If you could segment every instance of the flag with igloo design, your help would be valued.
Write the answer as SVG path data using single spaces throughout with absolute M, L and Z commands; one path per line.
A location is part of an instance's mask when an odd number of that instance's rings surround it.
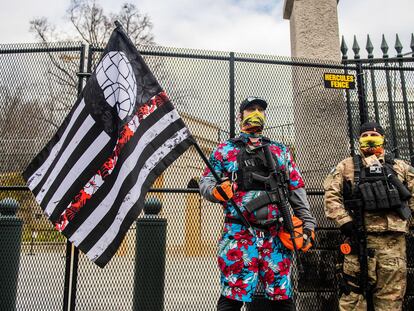
M 142 210 L 145 195 L 157 177 L 193 143 L 191 134 L 135 47 L 122 28 L 118 26 L 113 32 L 99 62 L 71 111 L 53 137 L 43 149 L 32 161 L 23 174 L 29 187 L 47 216 L 57 229 L 72 242 L 100 267 L 105 266 L 116 252 L 130 226 Z

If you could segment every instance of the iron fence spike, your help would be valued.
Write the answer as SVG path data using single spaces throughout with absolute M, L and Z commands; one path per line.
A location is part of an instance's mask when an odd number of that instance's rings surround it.
M 373 53 L 372 53 L 374 49 L 373 45 L 370 38 L 369 34 L 368 33 L 367 38 L 366 49 L 368 53 L 368 58 L 373 58 Z
M 387 51 L 388 53 L 388 48 L 389 48 L 385 38 L 384 33 L 382 36 L 381 49 L 383 53 L 383 57 L 386 58 L 388 57 Z
M 403 47 L 400 41 L 398 34 L 396 34 L 396 38 L 395 47 L 394 45 L 396 52 L 397 50 L 397 56 L 400 57 L 402 56 L 402 51 Z
M 347 59 L 347 54 L 348 48 L 345 41 L 344 36 L 342 36 L 341 44 L 340 49 L 341 49 L 342 57 L 343 59 Z
M 359 53 L 360 49 L 360 48 L 355 35 L 354 34 L 354 39 L 352 49 L 354 53 L 354 57 L 355 59 L 359 59 L 360 57 Z
M 411 40 L 410 47 L 413 53 L 412 57 L 413 56 L 414 58 L 414 35 L 412 32 L 411 36 Z

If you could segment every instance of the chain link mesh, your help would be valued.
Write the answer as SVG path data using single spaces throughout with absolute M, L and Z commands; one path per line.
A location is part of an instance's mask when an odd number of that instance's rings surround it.
M 318 220 L 317 247 L 301 258 L 305 269 L 305 274 L 294 273 L 296 310 L 336 310 L 338 296 L 335 275 L 335 266 L 339 261 L 337 248 L 341 237 L 333 224 L 326 219 L 323 209 L 323 179 L 338 162 L 355 150 L 360 119 L 360 108 L 357 89 L 344 91 L 324 88 L 323 72 L 357 74 L 355 66 L 325 61 L 314 62 L 266 55 L 233 54 L 224 52 L 145 46 L 139 48 L 145 60 L 171 99 L 206 155 L 220 142 L 230 137 L 232 127 L 238 129 L 237 116 L 239 103 L 247 96 L 260 96 L 268 101 L 266 135 L 289 146 L 304 176 L 313 213 Z M 77 73 L 83 60 L 81 43 L 58 43 L 47 45 L 0 45 L 0 52 L 0 199 L 12 197 L 20 203 L 18 215 L 24 222 L 21 240 L 20 270 L 18 276 L 16 303 L 17 310 L 59 310 L 63 308 L 65 280 L 67 266 L 66 241 L 51 226 L 29 192 L 12 188 L 24 185 L 21 172 L 52 136 L 76 100 L 79 79 Z M 157 219 L 166 219 L 167 225 L 166 233 L 164 287 L 153 289 L 162 293 L 164 310 L 214 310 L 219 293 L 219 272 L 216 262 L 216 248 L 223 220 L 220 206 L 206 201 L 189 188 L 197 188 L 204 165 L 194 149 L 190 148 L 154 184 L 155 190 L 147 195 L 162 201 L 162 210 Z M 389 149 L 396 149 L 399 157 L 412 162 L 413 150 L 408 133 L 412 133 L 412 117 L 414 113 L 414 68 L 405 62 L 401 71 L 399 62 L 391 61 L 387 64 L 363 64 L 368 119 L 380 121 L 386 129 Z M 103 269 L 98 268 L 83 255 L 79 254 L 76 288 L 75 310 L 134 310 L 137 298 L 137 281 L 141 277 L 135 270 L 136 257 L 144 255 L 136 245 L 137 222 L 130 230 L 113 260 Z M 409 235 L 407 251 L 409 267 L 406 306 L 407 311 L 414 296 L 414 237 Z M 102 47 L 91 47 L 88 68 L 94 69 L 99 59 Z M 259 288 L 256 301 L 244 308 L 250 310 L 266 310 L 262 303 L 263 293 Z M 154 279 L 163 257 L 155 257 L 153 262 L 148 263 L 148 269 L 154 269 Z M 148 302 L 159 297 L 155 292 L 149 295 Z M 234 68 L 234 85 L 229 71 Z

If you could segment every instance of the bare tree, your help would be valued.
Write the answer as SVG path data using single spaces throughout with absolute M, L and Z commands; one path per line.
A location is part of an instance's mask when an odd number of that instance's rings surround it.
M 136 45 L 155 45 L 154 38 L 152 31 L 153 24 L 147 14 L 142 14 L 134 4 L 130 3 L 123 3 L 119 12 L 107 14 L 97 0 L 71 0 L 66 17 L 70 22 L 74 31 L 72 35 L 57 31 L 54 25 L 51 24 L 46 17 L 36 18 L 30 21 L 30 31 L 35 34 L 36 38 L 47 46 L 52 42 L 61 41 L 81 41 L 90 45 L 99 47 L 103 47 L 108 40 L 114 26 L 114 21 L 117 20 L 123 25 L 124 29 L 132 41 Z M 76 91 L 78 83 L 78 78 L 76 74 L 79 69 L 79 59 L 68 53 L 62 56 L 62 53 L 49 52 L 49 57 L 52 64 L 49 73 L 54 82 L 67 92 L 72 90 Z M 186 98 L 190 97 L 194 92 L 178 88 L 174 83 L 175 79 L 173 73 L 167 69 L 164 57 L 150 60 L 151 68 L 161 82 L 170 86 L 174 91 L 175 99 L 178 100 L 178 106 Z M 61 106 L 67 107 L 67 102 L 64 101 L 65 97 L 60 92 L 55 98 L 51 98 L 52 102 L 61 102 Z M 93 64 L 98 58 L 100 53 L 93 53 Z
M 34 34 L 38 41 L 42 43 L 47 47 L 53 47 L 53 42 L 62 41 L 81 41 L 87 44 L 99 47 L 103 47 L 108 40 L 114 27 L 114 20 L 120 21 L 129 36 L 135 45 L 151 45 L 155 44 L 152 32 L 152 24 L 149 17 L 145 14 L 141 14 L 135 5 L 131 3 L 124 3 L 121 7 L 119 12 L 107 14 L 97 0 L 71 0 L 66 17 L 70 22 L 74 31 L 71 35 L 61 31 L 57 31 L 55 26 L 45 17 L 35 18 L 30 21 L 30 31 Z M 73 96 L 77 89 L 79 79 L 76 74 L 79 70 L 80 61 L 78 52 L 57 52 L 50 49 L 48 55 L 51 65 L 47 71 L 50 81 L 62 90 L 57 93 L 55 92 L 50 94 L 50 101 L 55 104 L 50 106 L 49 109 L 59 106 L 69 111 L 71 107 L 68 103 L 67 98 Z M 100 55 L 94 54 L 94 58 Z
M 67 10 L 67 17 L 71 23 L 75 32 L 75 36 L 67 36 L 62 33 L 57 33 L 54 26 L 50 23 L 46 17 L 35 18 L 30 21 L 30 31 L 34 33 L 37 38 L 41 42 L 46 43 L 54 41 L 79 40 L 92 45 L 96 45 L 100 46 L 107 42 L 114 26 L 114 21 L 119 20 L 124 26 L 125 30 L 135 45 L 150 45 L 154 44 L 154 37 L 151 30 L 153 26 L 149 17 L 145 14 L 141 14 L 135 5 L 131 3 L 127 3 L 123 4 L 119 12 L 115 13 L 106 14 L 103 9 L 96 0 L 72 0 Z
M 144 44 L 151 45 L 155 43 L 153 34 L 151 32 L 153 26 L 149 16 L 145 14 L 143 15 L 139 12 L 135 5 L 130 3 L 125 3 L 122 8 L 119 14 L 112 16 L 112 20 L 119 20 L 124 26 L 127 33 L 135 44 Z

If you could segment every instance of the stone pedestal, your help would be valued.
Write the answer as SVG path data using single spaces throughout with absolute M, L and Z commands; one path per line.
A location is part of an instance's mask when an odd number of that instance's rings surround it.
M 295 148 L 298 164 L 303 174 L 307 189 L 321 189 L 323 180 L 327 174 L 338 162 L 349 154 L 349 141 L 347 127 L 347 113 L 346 102 L 344 98 L 344 90 L 324 89 L 323 76 L 324 72 L 333 72 L 344 73 L 338 69 L 323 68 L 308 66 L 294 66 L 292 68 L 293 100 L 295 135 Z M 285 0 L 284 18 L 290 20 L 292 57 L 304 62 L 310 62 L 331 65 L 340 65 L 340 50 L 336 0 Z
M 337 0 L 285 0 L 284 11 L 283 18 L 290 20 L 291 57 L 339 61 L 340 59 L 340 43 L 338 26 L 337 5 Z

